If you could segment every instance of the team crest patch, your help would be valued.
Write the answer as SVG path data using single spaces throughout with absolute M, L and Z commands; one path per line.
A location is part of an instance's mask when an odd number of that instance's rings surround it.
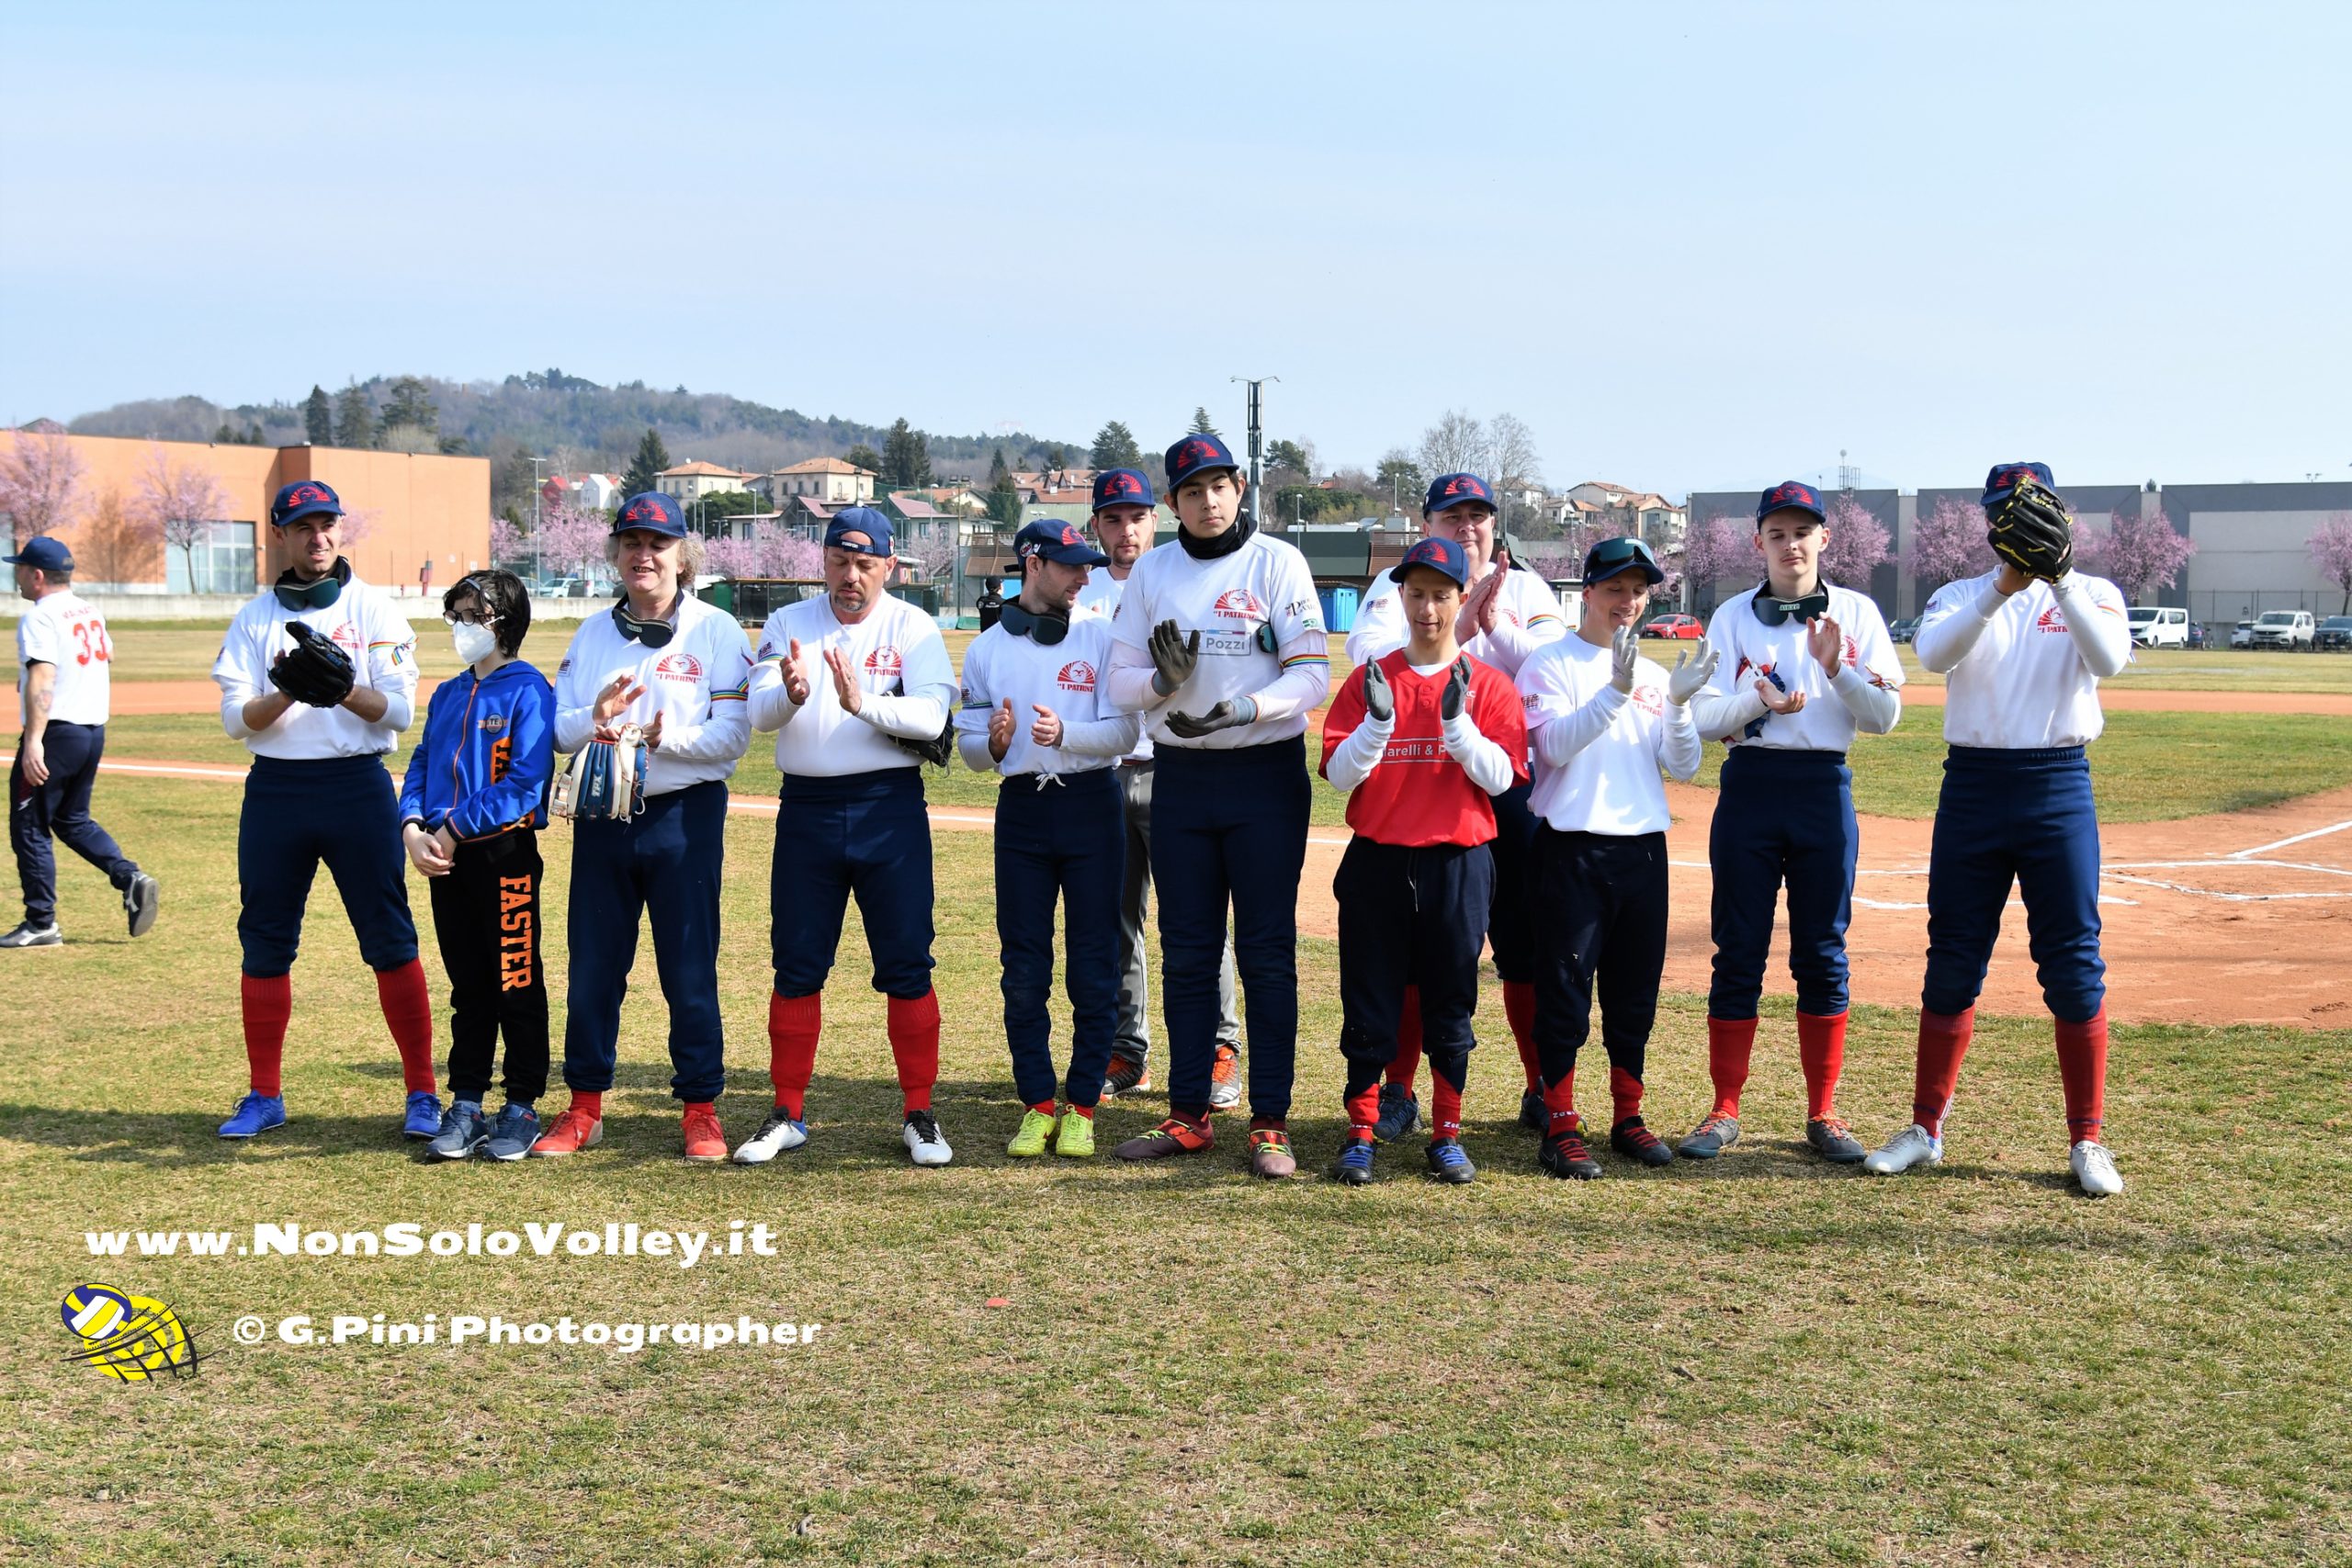
M 1082 660 L 1067 662 L 1057 674 L 1057 684 L 1063 690 L 1075 693 L 1092 693 L 1096 687 L 1096 671 L 1091 663 Z
M 503 714 L 491 714 L 484 716 L 480 722 L 478 728 L 483 731 L 495 732 L 505 728 L 506 717 Z
M 654 673 L 659 678 L 690 683 L 700 680 L 704 672 L 701 661 L 693 654 L 681 651 L 666 655 L 655 665 Z
M 1655 716 L 1663 713 L 1663 696 L 1661 691 L 1654 686 L 1636 687 L 1631 694 L 1631 700 L 1645 712 Z
M 2053 632 L 2064 635 L 2067 630 L 2066 624 L 2057 605 L 2053 604 L 2045 609 L 2036 622 L 2037 629 L 2045 633 Z
M 1249 621 L 1263 621 L 1270 618 L 1264 603 L 1247 589 L 1233 589 L 1222 593 L 1214 604 L 1214 614 Z
M 898 677 L 902 671 L 902 660 L 900 652 L 894 645 L 884 644 L 876 648 L 865 658 L 864 668 L 869 673 L 882 677 Z

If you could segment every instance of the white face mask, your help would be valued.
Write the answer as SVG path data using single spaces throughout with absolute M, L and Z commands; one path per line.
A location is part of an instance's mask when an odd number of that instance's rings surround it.
M 456 651 L 461 661 L 469 666 L 490 655 L 497 647 L 496 634 L 492 626 L 459 623 L 451 628 Z

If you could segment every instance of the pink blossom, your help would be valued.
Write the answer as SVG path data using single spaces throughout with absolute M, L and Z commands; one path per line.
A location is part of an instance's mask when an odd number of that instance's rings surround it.
M 20 431 L 12 433 L 8 446 L 0 452 L 0 510 L 11 514 L 15 546 L 39 535 L 57 536 L 68 527 L 78 505 L 84 466 L 68 439 L 59 435 Z
M 1917 523 L 1905 565 L 1909 572 L 1934 588 L 1986 570 L 1993 561 L 1985 541 L 1986 523 L 1981 507 L 1957 498 L 1946 497 L 1938 501 L 1927 518 Z
M 2137 603 L 2144 593 L 2173 585 L 2198 547 L 2176 530 L 2162 510 L 2145 517 L 2119 509 L 2111 513 L 2105 531 L 2087 530 L 2077 521 L 2077 564 L 2113 581 L 2131 603 Z
M 2335 513 L 2322 522 L 2309 540 L 2310 554 L 2319 573 L 2336 584 L 2346 594 L 2344 614 L 2352 614 L 2352 513 Z

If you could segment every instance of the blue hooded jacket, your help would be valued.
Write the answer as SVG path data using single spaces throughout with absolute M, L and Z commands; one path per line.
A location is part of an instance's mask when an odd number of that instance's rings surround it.
M 547 803 L 553 770 L 555 695 L 548 680 L 526 661 L 515 660 L 478 679 L 469 668 L 438 685 L 432 694 L 422 739 L 406 769 L 400 799 L 400 818 L 435 830 L 446 824 L 458 841 L 487 839 L 519 828 L 537 829 L 547 825 Z

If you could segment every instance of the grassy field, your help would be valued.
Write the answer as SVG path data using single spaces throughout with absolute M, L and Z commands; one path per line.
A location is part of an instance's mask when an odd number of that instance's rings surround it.
M 1785 1003 L 1772 1010 L 1747 1106 L 1750 1141 L 1719 1165 L 1573 1185 L 1544 1179 L 1510 1119 L 1520 1085 L 1490 987 L 1467 1108 L 1476 1187 L 1429 1187 L 1408 1145 L 1371 1190 L 1250 1184 L 1232 1126 L 1213 1156 L 1170 1168 L 1011 1162 L 1001 1149 L 1017 1117 L 1000 1035 L 986 837 L 939 834 L 940 984 L 947 1029 L 939 1114 L 959 1154 L 949 1171 L 911 1171 L 897 1144 L 888 1054 L 854 931 L 830 999 L 809 1146 L 761 1171 L 680 1163 L 650 953 L 639 956 L 605 1147 L 566 1163 L 428 1168 L 393 1136 L 401 1085 L 356 948 L 322 882 L 298 984 L 287 1081 L 294 1124 L 244 1148 L 210 1135 L 243 1085 L 234 976 L 234 785 L 123 778 L 107 784 L 105 818 L 167 886 L 163 924 L 131 945 L 99 881 L 68 865 L 62 950 L 8 955 L 18 1022 L 0 1060 L 0 1281 L 21 1328 L 0 1382 L 14 1437 L 0 1472 L 0 1558 L 43 1562 L 443 1562 L 1831 1563 L 2327 1562 L 2352 1553 L 2352 1474 L 2341 1438 L 2352 1311 L 2341 1202 L 2352 1166 L 2340 1111 L 2348 1033 L 2154 1028 L 2119 1031 L 2108 1111 L 2130 1193 L 2094 1204 L 2065 1188 L 2058 1089 L 2045 1021 L 1984 1021 L 1942 1170 L 1881 1183 L 1820 1168 L 1799 1152 L 1802 1099 Z M 193 1228 L 644 1224 L 726 1231 L 736 1219 L 779 1228 L 777 1258 L 249 1258 L 90 1261 L 86 1230 Z M 237 1316 L 498 1313 L 515 1320 L 820 1322 L 817 1343 L 797 1349 L 235 1348 Z M 65 1364 L 58 1298 L 90 1280 L 166 1300 L 216 1354 L 191 1381 L 126 1388 Z M 731 819 L 722 997 L 736 1069 L 721 1111 L 740 1137 L 764 1103 L 767 822 Z M 1317 1172 L 1340 1136 L 1334 951 L 1306 941 L 1297 1140 Z M 1858 1015 L 1844 1104 L 1868 1139 L 1893 1132 L 1909 1101 L 1909 1015 Z M 1706 1109 L 1702 1002 L 1668 997 L 1652 1051 L 1653 1118 L 1679 1133 Z M 1102 1113 L 1112 1139 L 1145 1125 L 1157 1098 Z M 563 908 L 567 848 L 551 833 L 549 908 Z

